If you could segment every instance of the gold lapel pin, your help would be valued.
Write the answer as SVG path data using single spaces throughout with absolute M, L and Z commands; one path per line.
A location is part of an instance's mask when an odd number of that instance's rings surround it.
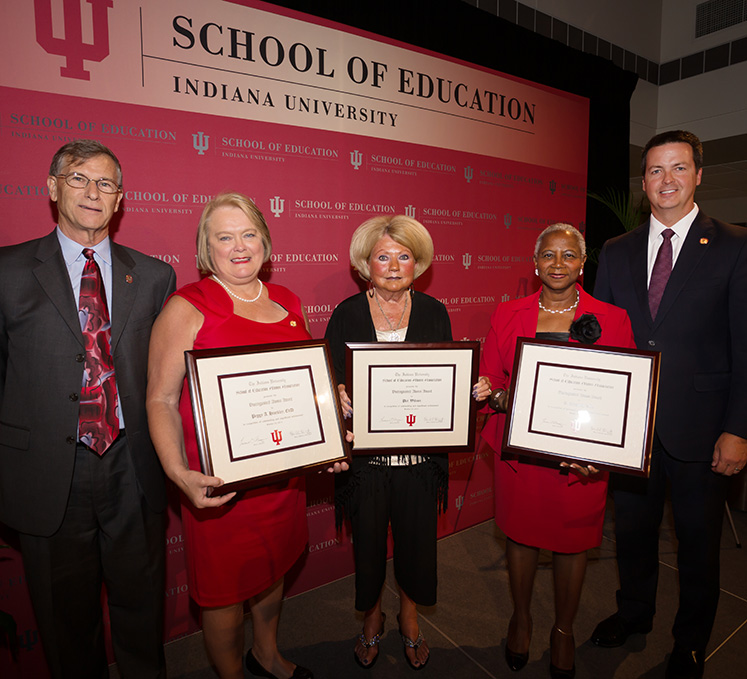
M 131 283 L 133 282 L 133 277 L 129 274 L 128 273 L 125 277 L 126 283 L 130 284 Z
M 292 327 L 296 327 L 297 326 L 297 322 L 295 320 L 291 320 L 290 322 L 290 326 Z
M 701 245 L 705 245 L 708 244 L 709 240 L 708 238 L 701 238 L 699 242 L 700 242 Z

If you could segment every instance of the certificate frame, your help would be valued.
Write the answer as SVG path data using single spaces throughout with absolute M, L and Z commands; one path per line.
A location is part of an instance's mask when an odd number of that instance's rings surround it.
M 660 361 L 660 352 L 520 337 L 517 341 L 502 448 L 504 452 L 565 461 L 638 476 L 648 476 L 653 441 Z
M 327 339 L 185 351 L 185 358 L 202 473 L 222 478 L 225 483 L 220 488 L 208 488 L 208 495 L 217 495 L 273 483 L 350 459 L 350 450 L 345 437 L 345 427 Z
M 477 404 L 472 397 L 472 387 L 478 380 L 480 342 L 424 342 L 352 342 L 346 344 L 346 386 L 353 405 L 352 428 L 355 434 L 354 454 L 425 454 L 429 452 L 470 452 L 475 449 Z M 403 380 L 402 385 L 391 380 Z

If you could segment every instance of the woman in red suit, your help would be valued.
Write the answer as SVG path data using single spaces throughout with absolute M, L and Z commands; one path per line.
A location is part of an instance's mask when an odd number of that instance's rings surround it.
M 527 662 L 532 630 L 530 604 L 540 548 L 552 550 L 555 593 L 555 619 L 551 634 L 551 676 L 560 679 L 569 679 L 575 675 L 575 646 L 572 629 L 579 602 L 587 561 L 586 550 L 599 545 L 601 541 L 608 477 L 592 467 L 565 463 L 557 464 L 522 456 L 500 454 L 505 416 L 499 415 L 489 419 L 481 435 L 499 455 L 495 465 L 495 521 L 507 537 L 507 560 L 514 610 L 509 626 L 506 644 L 506 661 L 511 669 L 520 670 Z M 584 238 L 578 230 L 568 224 L 554 224 L 543 231 L 537 240 L 534 253 L 535 271 L 541 282 L 541 290 L 530 296 L 500 304 L 493 314 L 482 357 L 480 374 L 489 378 L 493 389 L 489 403 L 496 412 L 506 412 L 507 391 L 518 336 L 533 336 L 546 339 L 595 342 L 605 346 L 635 347 L 630 323 L 625 311 L 592 298 L 576 284 L 586 258 Z

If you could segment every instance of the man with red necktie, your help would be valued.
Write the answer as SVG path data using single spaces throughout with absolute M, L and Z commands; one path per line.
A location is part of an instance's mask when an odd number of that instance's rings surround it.
M 175 273 L 167 264 L 109 240 L 109 224 L 122 199 L 122 170 L 116 155 L 96 140 L 78 140 L 61 147 L 53 158 L 47 182 L 51 200 L 57 204 L 58 228 L 42 238 L 0 249 L 0 521 L 19 532 L 27 582 L 52 677 L 108 677 L 101 604 L 102 583 L 106 585 L 115 655 L 121 677 L 165 677 L 163 634 L 165 491 L 162 471 L 149 437 L 145 408 L 147 354 L 152 323 L 175 286 Z
M 649 479 L 617 478 L 614 482 L 616 544 L 620 586 L 617 595 L 618 612 L 597 625 L 591 640 L 601 647 L 622 646 L 630 635 L 650 632 L 653 622 L 658 573 L 658 533 L 668 487 L 678 541 L 679 607 L 673 625 L 674 647 L 667 664 L 666 679 L 686 679 L 703 677 L 705 652 L 714 622 L 719 596 L 719 555 L 724 506 L 730 476 L 741 473 L 747 463 L 747 230 L 705 216 L 693 200 L 702 175 L 702 145 L 694 133 L 670 130 L 652 138 L 642 152 L 643 187 L 651 205 L 651 218 L 636 230 L 608 241 L 602 250 L 594 296 L 628 311 L 638 348 L 661 351 L 660 381 Z

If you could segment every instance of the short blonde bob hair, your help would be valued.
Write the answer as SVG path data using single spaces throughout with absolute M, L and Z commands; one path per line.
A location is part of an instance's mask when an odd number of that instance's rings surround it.
M 226 192 L 217 195 L 205 205 L 199 222 L 196 239 L 197 259 L 197 267 L 201 272 L 206 273 L 217 274 L 210 255 L 209 238 L 209 230 L 211 218 L 216 209 L 224 207 L 240 209 L 258 230 L 262 240 L 264 252 L 264 262 L 269 261 L 272 251 L 272 242 L 268 227 L 263 215 L 251 199 L 239 193 L 233 192 Z
M 385 236 L 391 237 L 394 241 L 407 248 L 411 251 L 415 260 L 414 278 L 418 278 L 432 263 L 434 248 L 431 236 L 424 226 L 415 219 L 402 215 L 372 217 L 360 225 L 353 234 L 350 246 L 350 258 L 351 264 L 357 271 L 360 277 L 366 280 L 370 280 L 370 271 L 368 261 L 377 242 Z

